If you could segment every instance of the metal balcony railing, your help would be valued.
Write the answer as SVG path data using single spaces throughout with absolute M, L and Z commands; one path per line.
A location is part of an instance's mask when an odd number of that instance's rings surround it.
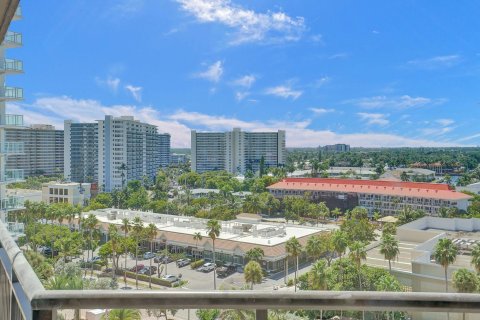
M 164 309 L 213 309 L 254 310 L 257 320 L 267 320 L 269 310 L 350 310 L 370 312 L 375 311 L 400 311 L 415 314 L 414 319 L 424 319 L 423 314 L 427 312 L 435 312 L 437 316 L 428 315 L 428 319 L 446 319 L 448 313 L 451 320 L 463 318 L 461 313 L 466 313 L 466 319 L 478 319 L 480 311 L 480 294 L 436 293 L 351 292 L 315 291 L 286 292 L 245 290 L 231 291 L 154 291 L 140 290 L 131 292 L 118 290 L 45 290 L 40 281 L 2 222 L 0 222 L 0 320 L 19 319 L 29 320 L 42 319 L 56 319 L 56 309 L 99 309 L 124 308 L 145 309 L 149 308 Z
M 0 120 L 1 119 L 0 125 L 13 126 L 24 126 L 23 115 L 10 114 L 6 114 L 4 118 L 2 120 L 0 116 Z
M 3 177 L 0 177 L 0 182 L 9 183 L 16 182 L 24 180 L 24 170 L 22 169 L 6 169 L 4 174 Z
M 0 209 L 9 211 L 14 210 L 19 210 L 24 208 L 24 197 L 11 196 L 7 196 L 6 198 L 0 200 Z
M 22 88 L 14 87 L 4 87 L 0 89 L 0 100 L 6 101 L 7 100 L 22 100 L 23 98 L 23 90 Z
M 21 46 L 23 42 L 22 38 L 22 34 L 20 33 L 15 32 L 11 31 L 7 31 L 6 35 L 5 36 L 3 44 L 10 47 L 16 47 Z
M 12 74 L 17 73 L 22 73 L 23 71 L 23 61 L 14 59 L 4 59 L 3 62 L 4 63 L 0 62 L 0 73 L 8 73 Z
M 22 142 L 4 142 L 4 143 L 0 145 L 0 153 L 11 155 L 16 154 L 20 154 L 24 153 L 24 143 Z
M 21 6 L 18 6 L 16 10 L 14 15 L 13 20 L 18 20 L 22 18 L 22 11 Z

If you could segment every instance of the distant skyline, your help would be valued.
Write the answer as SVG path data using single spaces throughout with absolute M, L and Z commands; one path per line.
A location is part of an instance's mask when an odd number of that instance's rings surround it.
M 131 115 L 142 121 L 157 125 L 161 131 L 172 135 L 172 148 L 190 147 L 190 130 L 215 131 L 239 127 L 247 131 L 271 131 L 282 129 L 287 131 L 287 147 L 312 147 L 343 142 L 355 147 L 480 146 L 480 24 L 478 16 L 480 1 L 468 0 L 460 3 L 447 1 L 335 1 L 313 0 L 284 1 L 208 0 L 164 0 L 44 1 L 22 0 L 23 19 L 12 23 L 10 30 L 23 32 L 24 46 L 10 56 L 24 60 L 25 75 L 8 77 L 7 85 L 24 87 L 25 99 L 22 103 L 9 103 L 7 112 L 24 114 L 26 124 L 43 123 L 62 128 L 64 119 L 86 122 L 103 118 L 106 113 L 114 116 Z

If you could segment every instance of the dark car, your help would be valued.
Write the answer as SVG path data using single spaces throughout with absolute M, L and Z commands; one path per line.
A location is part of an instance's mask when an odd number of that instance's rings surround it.
M 153 275 L 157 272 L 157 268 L 156 266 L 152 266 L 150 267 L 145 267 L 138 272 L 139 274 L 148 275 Z
M 225 265 L 219 268 L 217 268 L 216 273 L 217 271 L 217 276 L 221 278 L 224 278 L 236 272 L 236 266 L 230 263 L 226 263 Z
M 155 257 L 154 258 L 154 263 L 163 263 L 162 261 L 164 257 L 164 255 L 159 255 Z
M 161 261 L 161 263 L 166 264 L 173 262 L 173 259 L 169 256 L 165 256 Z
M 52 249 L 49 247 L 43 247 L 41 250 L 41 252 L 44 256 L 51 257 L 52 255 Z M 58 256 L 58 252 L 57 250 L 53 250 L 53 256 Z
M 144 268 L 145 266 L 143 264 L 139 264 L 139 265 L 133 267 L 128 271 L 134 272 L 138 272 Z
M 184 259 L 177 260 L 176 264 L 179 268 L 189 265 L 191 263 L 191 259 L 186 258 Z

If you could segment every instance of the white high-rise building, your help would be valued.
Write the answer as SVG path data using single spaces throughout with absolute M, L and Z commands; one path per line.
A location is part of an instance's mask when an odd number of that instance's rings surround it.
M 24 176 L 23 170 L 19 169 L 6 169 L 7 157 L 14 155 L 22 154 L 24 150 L 23 142 L 8 141 L 6 137 L 6 130 L 9 128 L 23 126 L 23 116 L 19 115 L 6 114 L 6 105 L 7 101 L 23 100 L 23 89 L 14 87 L 7 86 L 5 82 L 6 75 L 18 74 L 23 73 L 23 65 L 22 61 L 8 58 L 5 55 L 5 49 L 22 47 L 22 35 L 8 30 L 0 46 L 0 221 L 6 221 L 9 211 L 18 210 L 23 208 L 23 198 L 16 196 L 8 196 L 6 192 L 6 184 L 22 180 Z M 12 20 L 17 20 L 21 18 L 21 12 L 19 7 Z
M 238 128 L 234 128 L 231 132 L 198 132 L 194 130 L 191 133 L 191 155 L 192 153 L 191 166 L 192 170 L 200 173 L 210 171 L 224 170 L 234 174 L 242 174 L 248 171 L 259 172 L 262 162 L 265 168 L 284 166 L 286 159 L 286 148 L 285 143 L 286 135 L 284 129 L 277 132 L 245 132 Z
M 106 191 L 110 191 L 123 188 L 129 180 L 142 180 L 146 178 L 153 180 L 159 168 L 168 166 L 170 161 L 170 134 L 157 134 L 157 127 L 137 120 L 130 116 L 124 116 L 116 118 L 112 116 L 105 116 L 105 120 L 99 120 L 95 123 L 74 123 L 70 121 L 65 122 L 65 132 L 64 136 L 65 142 L 64 162 L 65 166 L 65 176 L 73 182 L 97 182 L 100 189 Z

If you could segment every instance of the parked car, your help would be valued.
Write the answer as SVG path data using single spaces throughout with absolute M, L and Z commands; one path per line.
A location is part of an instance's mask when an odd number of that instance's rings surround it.
M 236 272 L 236 266 L 230 263 L 226 263 L 224 266 L 217 268 L 217 276 L 221 278 L 227 277 L 228 276 Z
M 170 256 L 165 256 L 161 261 L 161 263 L 166 264 L 170 263 L 174 261 Z
M 154 275 L 157 271 L 157 267 L 155 266 L 147 267 L 149 266 L 145 267 L 138 272 L 139 274 L 148 275 Z
M 213 271 L 215 269 L 216 265 L 213 263 L 207 262 L 209 263 L 206 263 L 196 270 L 199 271 L 207 273 Z
M 142 264 L 138 264 L 138 265 L 133 267 L 128 271 L 134 272 L 138 272 L 144 268 L 145 266 Z
M 161 279 L 169 282 L 173 282 L 178 281 L 178 277 L 174 275 L 166 275 L 161 278 Z
M 42 247 L 40 250 L 40 251 L 44 256 L 51 257 L 52 255 L 52 249 L 49 247 Z M 57 250 L 53 250 L 53 256 L 58 256 L 58 252 Z
M 163 263 L 162 260 L 163 262 L 164 255 L 156 255 L 158 256 L 154 257 L 154 263 Z
M 191 259 L 186 258 L 184 259 L 177 260 L 176 264 L 179 268 L 189 265 L 191 263 Z
M 150 252 L 146 252 L 145 254 L 144 252 L 143 259 L 148 260 L 153 258 L 157 256 L 154 253 Z
M 97 256 L 95 256 L 93 257 L 87 261 L 89 263 L 93 263 L 98 262 L 102 260 L 101 257 Z

